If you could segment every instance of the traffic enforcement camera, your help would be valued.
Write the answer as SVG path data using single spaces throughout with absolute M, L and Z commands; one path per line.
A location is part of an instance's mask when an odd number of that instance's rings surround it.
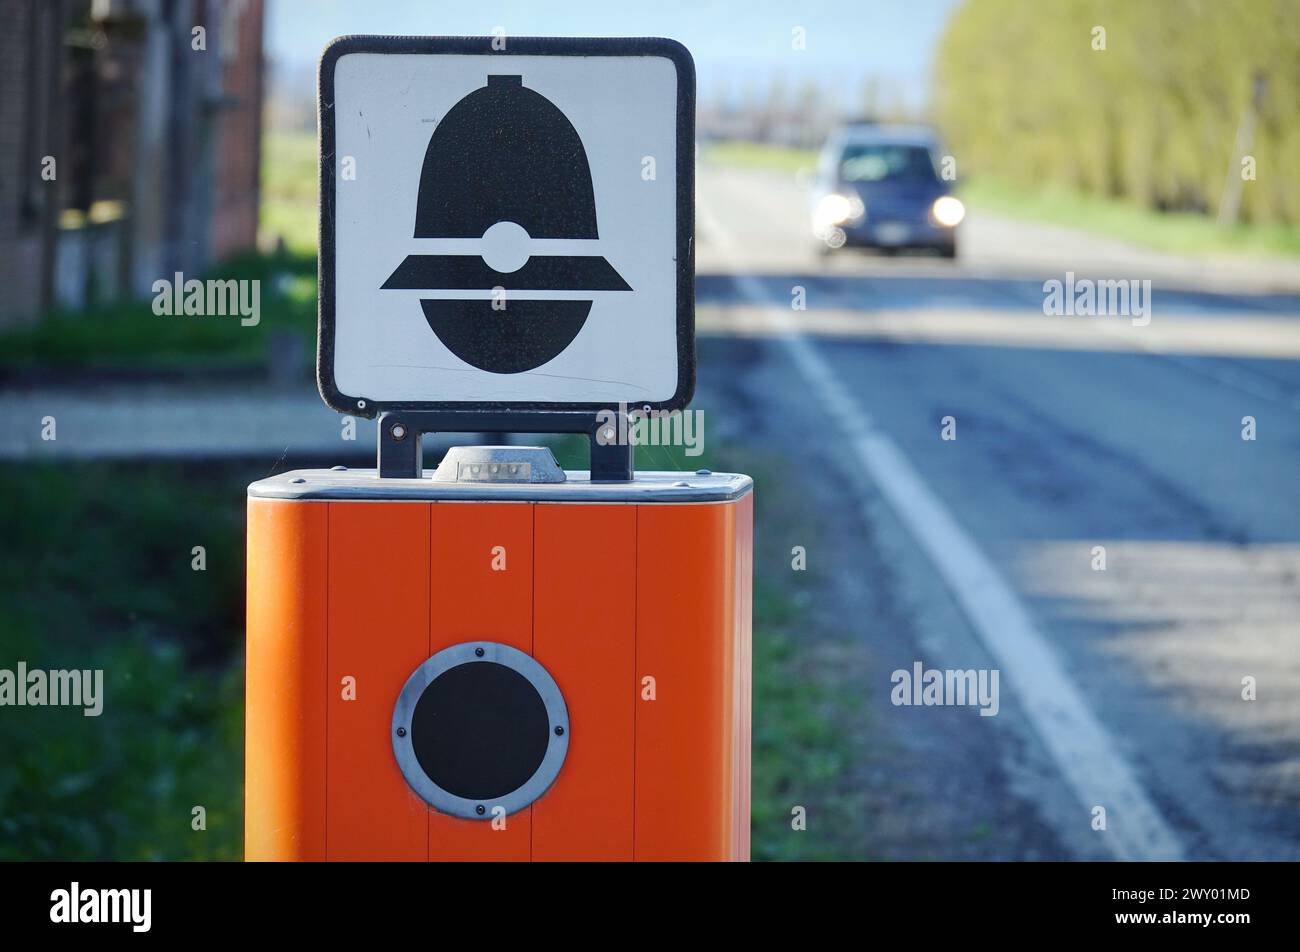
M 320 300 L 318 383 L 327 405 L 349 416 L 378 417 L 377 468 L 288 471 L 248 487 L 246 858 L 278 860 L 623 860 L 748 859 L 749 852 L 752 481 L 742 474 L 634 471 L 629 417 L 684 409 L 694 391 L 694 72 L 689 52 L 670 40 L 482 38 L 348 37 L 331 44 L 321 59 Z M 591 440 L 591 469 L 565 472 L 542 446 L 452 447 L 432 475 L 423 474 L 421 439 L 430 432 L 585 433 Z

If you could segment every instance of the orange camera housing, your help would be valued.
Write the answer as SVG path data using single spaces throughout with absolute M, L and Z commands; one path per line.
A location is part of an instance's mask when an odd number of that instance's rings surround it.
M 749 859 L 752 484 L 748 477 L 725 474 L 638 473 L 632 483 L 595 484 L 575 472 L 561 485 L 521 485 L 488 492 L 424 479 L 377 479 L 373 472 L 303 471 L 265 479 L 249 489 L 246 764 L 246 857 L 250 860 L 737 860 Z M 549 671 L 567 706 L 567 754 L 550 788 L 518 812 L 475 820 L 432 808 L 408 783 L 394 755 L 394 704 L 412 673 L 439 651 L 478 639 L 517 648 Z

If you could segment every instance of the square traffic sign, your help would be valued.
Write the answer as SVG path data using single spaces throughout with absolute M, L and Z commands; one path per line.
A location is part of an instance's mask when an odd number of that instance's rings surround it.
M 694 389 L 694 68 L 686 48 L 667 39 L 441 38 L 350 36 L 328 46 L 320 63 L 320 309 L 317 371 L 322 397 L 335 410 L 369 416 L 384 410 L 454 409 L 591 410 L 620 405 L 670 410 L 688 404 Z

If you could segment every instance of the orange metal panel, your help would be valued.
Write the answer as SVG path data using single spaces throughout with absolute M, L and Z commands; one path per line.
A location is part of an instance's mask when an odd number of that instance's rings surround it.
M 655 700 L 644 700 L 639 688 L 636 721 L 635 855 L 637 860 L 716 860 L 737 858 L 740 790 L 735 758 L 741 730 L 739 694 L 747 689 L 748 671 L 737 669 L 742 660 L 733 598 L 737 590 L 736 504 L 705 505 L 642 505 L 637 507 L 637 678 L 654 677 Z
M 529 807 L 505 818 L 505 828 L 493 829 L 490 821 L 477 821 L 449 816 L 430 810 L 429 850 L 430 860 L 461 862 L 492 861 L 515 862 L 529 862 L 531 855 L 531 816 L 533 807 Z
M 426 860 L 429 809 L 404 781 L 393 755 L 389 734 L 394 703 L 407 678 L 429 655 L 429 503 L 330 502 L 329 507 L 328 678 L 325 694 L 328 713 L 328 857 L 341 860 Z M 343 700 L 342 680 L 346 675 L 356 679 L 356 700 Z
M 500 503 L 436 503 L 431 506 L 429 576 L 431 581 L 430 636 L 426 658 L 448 646 L 476 639 L 493 640 L 532 654 L 533 546 L 533 505 Z M 531 806 L 505 819 L 505 829 L 493 829 L 491 822 L 459 819 L 429 810 L 428 857 L 433 860 L 504 859 L 525 861 L 531 858 Z
M 537 504 L 535 518 L 535 658 L 552 674 L 565 698 L 572 730 L 565 764 L 551 790 L 533 805 L 533 859 L 538 860 L 632 860 L 633 851 L 633 785 L 636 693 L 635 658 L 636 508 L 628 505 Z
M 326 673 L 325 613 L 327 510 L 326 505 L 253 499 L 248 500 L 245 833 L 245 855 L 248 860 L 320 860 L 325 857 L 326 825 L 325 679 Z

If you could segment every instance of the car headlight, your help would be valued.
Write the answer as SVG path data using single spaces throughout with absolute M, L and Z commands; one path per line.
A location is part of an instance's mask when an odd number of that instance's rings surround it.
M 862 203 L 855 197 L 851 198 L 837 193 L 831 193 L 824 196 L 819 202 L 814 216 L 818 225 L 827 226 L 842 224 L 862 214 Z
M 936 222 L 945 227 L 955 227 L 965 218 L 965 209 L 963 203 L 955 197 L 946 195 L 936 199 L 932 206 L 931 212 Z

